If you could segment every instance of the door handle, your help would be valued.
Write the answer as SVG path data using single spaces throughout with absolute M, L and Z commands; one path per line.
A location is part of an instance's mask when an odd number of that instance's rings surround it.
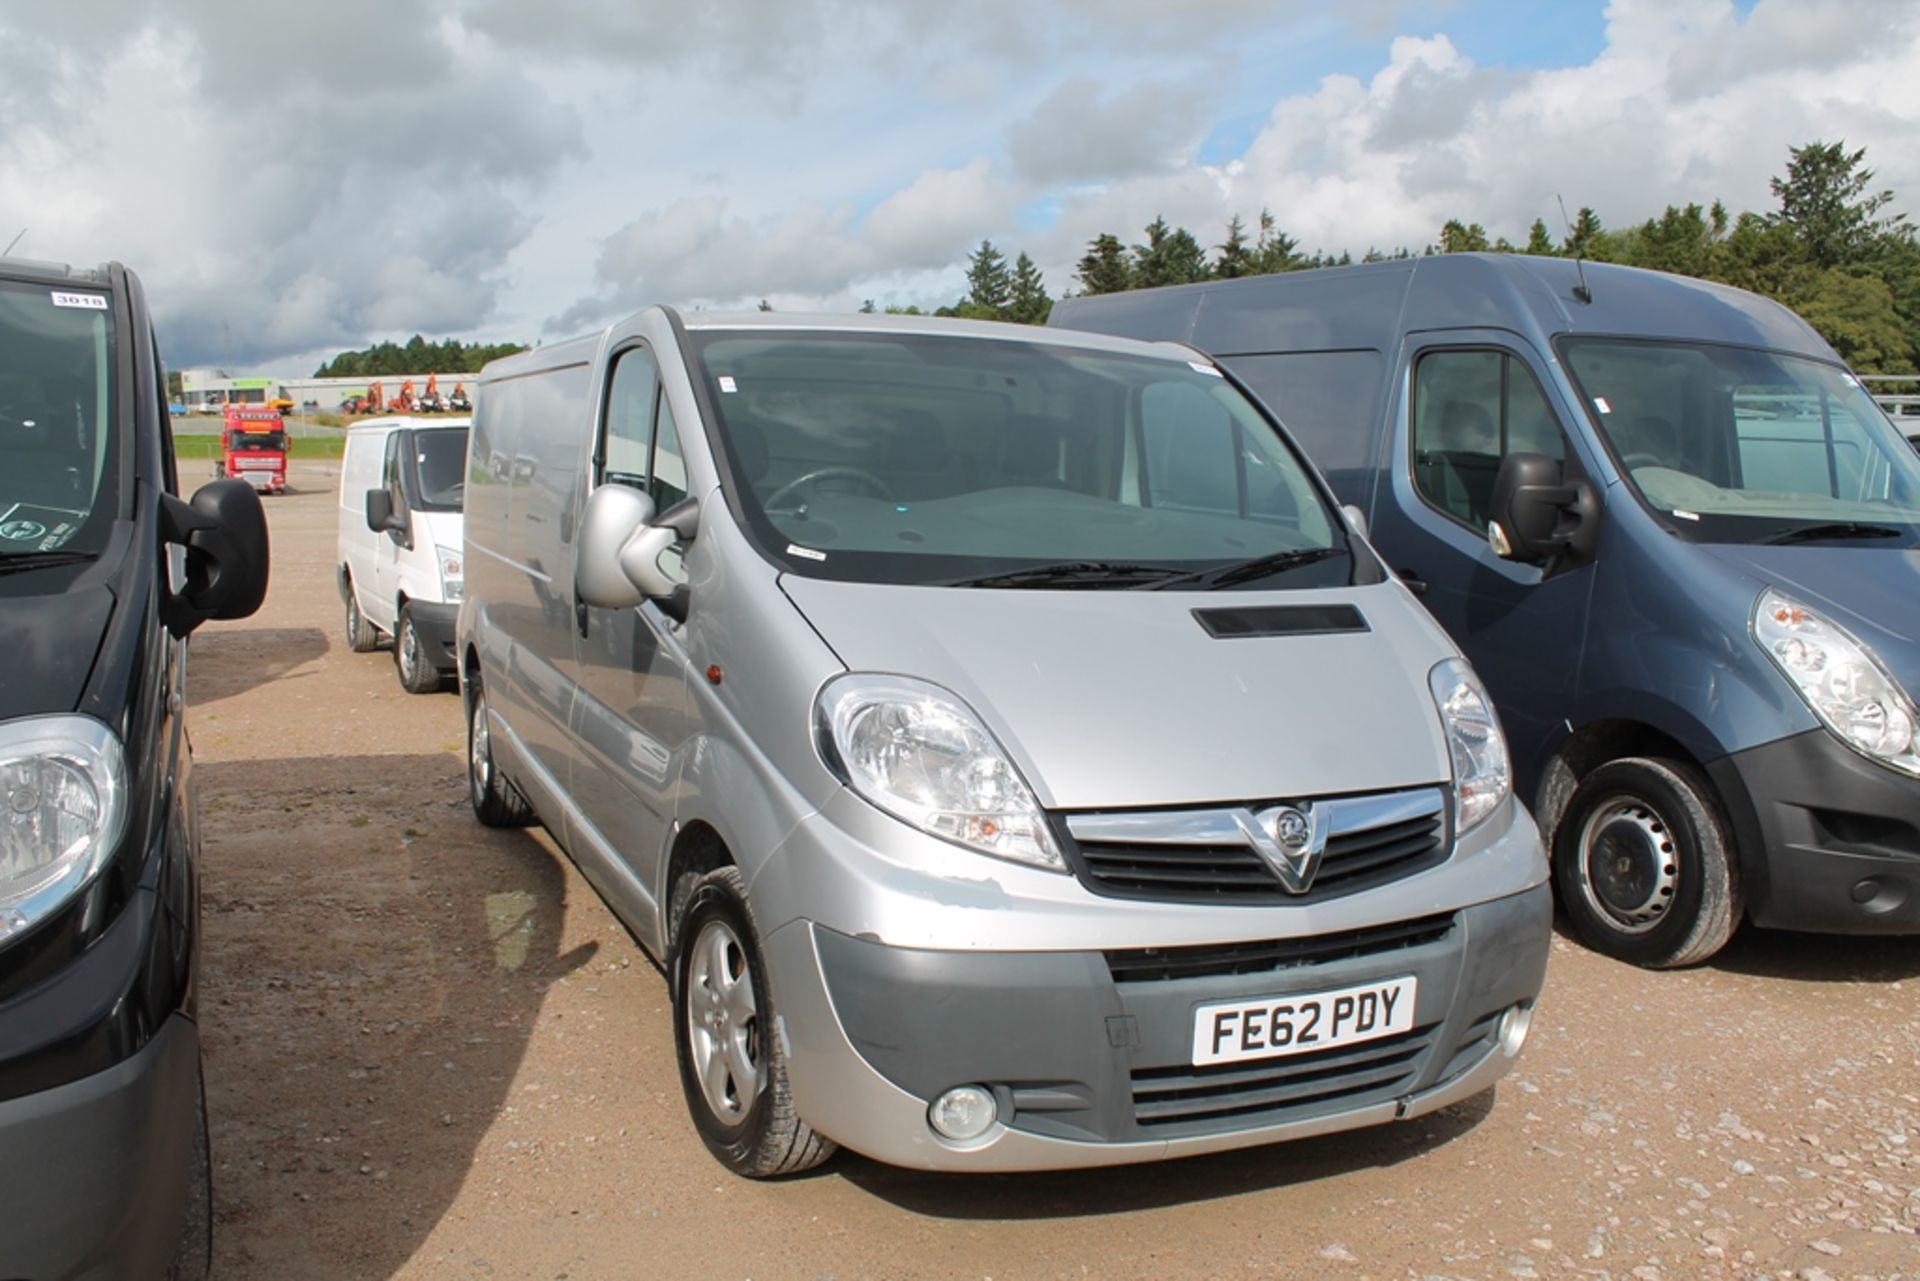
M 1429 584 L 1414 570 L 1403 568 L 1395 570 L 1396 577 L 1406 586 L 1408 590 L 1417 596 L 1426 594 Z

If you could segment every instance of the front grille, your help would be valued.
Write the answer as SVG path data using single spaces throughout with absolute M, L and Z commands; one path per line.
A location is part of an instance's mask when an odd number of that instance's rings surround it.
M 1255 974 L 1376 956 L 1433 943 L 1445 938 L 1454 926 L 1453 914 L 1439 914 L 1421 918 L 1309 937 L 1224 944 L 1108 951 L 1105 955 L 1114 982 L 1121 984 L 1155 982 L 1213 976 Z
M 1221 1123 L 1276 1123 L 1300 1116 L 1321 1114 L 1336 1105 L 1346 1109 L 1397 1097 L 1410 1089 L 1440 1024 L 1430 1024 L 1396 1036 L 1313 1053 L 1263 1061 L 1197 1069 L 1187 1065 L 1136 1070 L 1131 1076 L 1135 1124 L 1147 1130 L 1184 1126 L 1206 1129 Z
M 1287 889 L 1269 864 L 1235 830 L 1228 811 L 1171 811 L 1164 814 L 1067 816 L 1065 823 L 1067 856 L 1081 882 L 1097 894 L 1118 898 L 1250 905 L 1317 902 L 1385 884 L 1444 863 L 1448 850 L 1444 794 L 1437 788 L 1420 792 L 1316 802 L 1338 815 L 1310 886 L 1300 894 Z M 1165 827 L 1170 835 L 1150 835 L 1156 824 Z

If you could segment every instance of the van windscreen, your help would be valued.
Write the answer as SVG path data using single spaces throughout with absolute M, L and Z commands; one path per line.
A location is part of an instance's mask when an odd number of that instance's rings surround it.
M 763 551 L 798 574 L 862 581 L 1027 586 L 1122 587 L 1176 586 L 1319 587 L 1353 582 L 1354 564 L 1342 523 L 1300 457 L 1256 407 L 1206 364 L 1045 343 L 912 333 L 694 330 L 690 337 L 735 481 L 734 495 Z
M 97 552 L 104 546 L 116 508 L 119 433 L 113 431 L 115 339 L 110 296 L 98 288 L 64 290 L 21 281 L 0 281 L 0 559 L 46 552 Z
M 1694 541 L 1731 543 L 1869 540 L 1878 547 L 1920 546 L 1920 460 L 1853 376 L 1839 367 L 1776 352 L 1708 344 L 1602 339 L 1565 339 L 1562 350 L 1598 430 L 1639 496 L 1678 534 Z

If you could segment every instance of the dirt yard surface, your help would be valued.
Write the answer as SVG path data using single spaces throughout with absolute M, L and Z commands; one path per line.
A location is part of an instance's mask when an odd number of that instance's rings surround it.
M 1414 1123 L 1144 1168 L 1024 1176 L 937 1176 L 890 1169 L 844 1152 L 816 1174 L 756 1184 L 731 1177 L 705 1153 L 687 1117 L 674 1067 L 665 981 L 542 832 L 488 832 L 470 817 L 463 788 L 463 723 L 455 694 L 407 695 L 387 653 L 348 653 L 334 583 L 334 474 L 325 464 L 295 464 L 295 493 L 269 501 L 274 585 L 257 618 L 207 627 L 193 640 L 190 684 L 205 833 L 203 1019 L 215 1165 L 217 1278 L 962 1278 L 1201 1277 L 1920 1278 L 1920 940 L 1801 938 L 1747 931 L 1714 963 L 1685 973 L 1640 973 L 1557 939 L 1534 1035 L 1518 1070 L 1492 1094 Z

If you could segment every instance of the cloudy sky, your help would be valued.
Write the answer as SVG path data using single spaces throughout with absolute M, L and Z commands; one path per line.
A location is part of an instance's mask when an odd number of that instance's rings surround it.
M 78 262 L 125 260 L 147 281 L 170 365 L 298 375 L 334 351 L 412 335 L 534 342 L 580 332 L 651 301 L 718 307 L 768 300 L 783 311 L 951 301 L 963 292 L 966 255 L 984 238 L 1033 257 L 1058 295 L 1091 236 L 1110 230 L 1131 243 L 1156 213 L 1217 245 L 1236 211 L 1250 223 L 1264 206 L 1309 250 L 1426 245 L 1450 216 L 1520 240 L 1535 215 L 1558 227 L 1555 194 L 1619 227 L 1691 199 L 1766 210 L 1790 145 L 1840 138 L 1861 147 L 1903 209 L 1920 215 L 1920 5 L 1908 0 L 1343 0 L 722 0 L 343 0 L 298 4 L 224 0 L 0 0 L 0 247 L 24 227 L 16 254 Z

